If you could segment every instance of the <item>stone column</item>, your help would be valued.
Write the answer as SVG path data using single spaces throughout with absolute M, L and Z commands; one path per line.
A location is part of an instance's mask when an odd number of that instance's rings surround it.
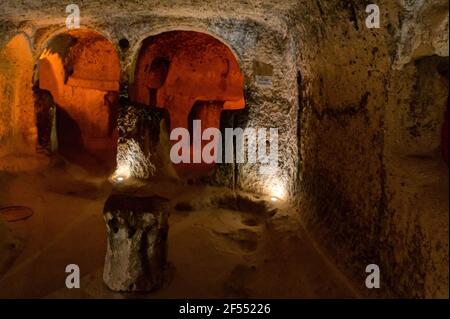
M 139 197 L 134 195 L 112 194 L 106 202 L 104 209 L 104 217 L 107 227 L 107 250 L 105 260 L 103 279 L 107 286 L 114 291 L 150 291 L 162 286 L 164 278 L 164 270 L 166 265 L 167 255 L 168 213 L 168 200 L 158 196 Z

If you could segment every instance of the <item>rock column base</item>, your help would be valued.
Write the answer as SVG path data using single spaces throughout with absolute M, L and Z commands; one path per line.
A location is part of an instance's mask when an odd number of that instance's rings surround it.
M 106 202 L 103 213 L 107 228 L 107 249 L 104 268 L 103 279 L 107 286 L 114 291 L 152 291 L 162 286 L 167 259 L 168 209 L 167 200 L 158 196 L 139 197 L 130 195 L 111 195 Z

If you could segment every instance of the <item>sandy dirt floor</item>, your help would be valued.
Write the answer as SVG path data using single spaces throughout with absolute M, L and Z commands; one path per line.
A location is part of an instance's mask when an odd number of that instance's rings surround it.
M 20 205 L 32 208 L 34 213 L 29 219 L 6 223 L 21 243 L 16 251 L 10 251 L 15 257 L 12 263 L 0 276 L 0 298 L 225 298 L 229 297 L 270 298 L 351 298 L 359 295 L 349 282 L 320 252 L 314 242 L 298 223 L 298 213 L 282 207 L 270 214 L 265 214 L 254 211 L 241 211 L 213 206 L 209 199 L 229 191 L 224 189 L 202 186 L 185 186 L 171 182 L 162 182 L 146 187 L 176 203 L 189 201 L 192 208 L 188 210 L 171 210 L 169 220 L 169 264 L 165 286 L 158 291 L 150 293 L 117 293 L 110 291 L 102 281 L 102 275 L 106 246 L 106 229 L 102 214 L 103 205 L 113 188 L 105 176 L 94 177 L 76 166 L 60 161 L 45 169 L 12 173 L 0 172 L 0 206 Z M 69 264 L 78 264 L 81 272 L 81 289 L 67 289 L 65 285 L 65 267 Z

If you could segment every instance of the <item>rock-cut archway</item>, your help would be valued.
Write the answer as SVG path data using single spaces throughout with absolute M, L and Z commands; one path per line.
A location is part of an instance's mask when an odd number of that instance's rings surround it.
M 38 82 L 35 87 L 38 136 L 39 143 L 45 148 L 55 150 L 80 165 L 91 168 L 93 164 L 98 164 L 109 170 L 114 167 L 117 144 L 117 136 L 116 121 L 118 105 L 118 97 L 120 73 L 120 62 L 114 47 L 110 41 L 98 33 L 91 30 L 79 29 L 62 33 L 53 37 L 39 57 L 38 62 Z
M 181 127 L 190 130 L 192 139 L 192 120 L 201 120 L 201 132 L 210 127 L 220 128 L 220 118 L 223 110 L 237 110 L 245 107 L 243 86 L 244 78 L 241 72 L 238 61 L 228 46 L 214 37 L 204 33 L 189 31 L 171 31 L 152 36 L 144 40 L 136 63 L 134 81 L 131 92 L 132 101 L 149 106 L 164 109 L 169 113 L 170 130 Z M 183 163 L 175 166 L 179 174 L 188 171 L 210 171 L 215 164 L 199 163 L 193 163 L 196 150 L 191 143 L 191 163 Z M 203 140 L 202 148 L 208 142 Z

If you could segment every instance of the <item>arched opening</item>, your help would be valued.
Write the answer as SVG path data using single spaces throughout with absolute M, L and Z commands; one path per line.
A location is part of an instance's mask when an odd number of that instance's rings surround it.
M 11 154 L 33 154 L 36 136 L 36 132 L 34 120 L 32 92 L 30 78 L 32 77 L 33 63 L 33 59 L 31 46 L 29 37 L 22 32 L 13 36 L 0 50 L 0 152 L 0 156 Z M 0 160 L 0 169 L 6 165 L 10 161 Z
M 192 140 L 192 120 L 200 120 L 202 133 L 209 128 L 220 128 L 220 118 L 223 110 L 233 110 L 245 108 L 243 89 L 244 80 L 238 62 L 229 47 L 217 39 L 207 34 L 190 31 L 170 31 L 153 36 L 144 40 L 136 63 L 134 82 L 131 88 L 131 97 L 133 101 L 147 106 L 165 109 L 169 116 L 169 131 L 178 128 L 184 128 L 190 131 Z M 189 172 L 206 172 L 211 170 L 215 163 L 207 163 L 202 159 L 200 163 L 193 163 L 197 153 L 201 152 L 208 140 L 203 140 L 199 149 L 190 144 L 190 163 L 182 163 L 175 165 L 178 174 L 183 175 Z M 172 145 L 178 141 L 171 141 Z
M 89 30 L 74 30 L 57 35 L 50 41 L 38 59 L 38 83 L 35 88 L 38 135 L 38 139 L 41 146 L 52 151 L 57 151 L 71 161 L 87 169 L 98 171 L 99 166 L 107 171 L 114 169 L 117 140 L 116 120 L 118 105 L 118 96 L 120 73 L 120 63 L 113 44 L 104 37 L 96 32 Z

